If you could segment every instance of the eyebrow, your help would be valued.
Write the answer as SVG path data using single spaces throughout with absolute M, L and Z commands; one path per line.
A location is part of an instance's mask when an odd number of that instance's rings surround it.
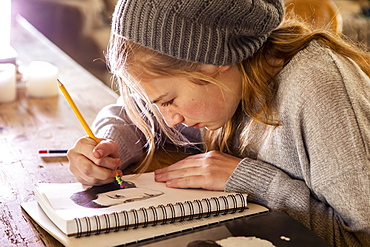
M 161 95 L 152 101 L 150 102 L 153 104 L 154 104 L 160 101 L 169 94 L 167 93 L 169 92 L 165 93 Z

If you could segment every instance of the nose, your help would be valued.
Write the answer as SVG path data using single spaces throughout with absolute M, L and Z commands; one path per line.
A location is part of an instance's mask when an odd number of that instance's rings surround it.
M 165 110 L 162 108 L 160 111 L 167 125 L 171 128 L 176 126 L 184 121 L 184 117 L 180 114 L 167 109 Z

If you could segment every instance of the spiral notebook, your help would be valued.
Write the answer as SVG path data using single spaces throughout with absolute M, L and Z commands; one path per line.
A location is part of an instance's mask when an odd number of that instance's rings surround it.
M 94 234 L 87 237 L 81 237 L 79 238 L 71 236 L 69 237 L 65 234 L 49 219 L 36 201 L 30 201 L 21 204 L 25 218 L 32 224 L 43 240 L 49 246 L 54 246 L 54 242 L 50 240 L 50 236 L 45 235 L 45 231 L 62 244 L 67 247 L 86 246 L 102 247 L 123 246 L 145 246 L 153 241 L 160 243 L 165 240 L 173 237 L 176 244 L 169 244 L 165 241 L 161 246 L 165 247 L 172 246 L 187 246 L 189 242 L 176 239 L 176 235 L 195 234 L 198 238 L 203 231 L 217 226 L 221 226 L 224 222 L 232 222 L 237 220 L 250 218 L 249 216 L 265 214 L 268 210 L 264 207 L 253 203 L 248 203 L 248 208 L 242 212 L 237 212 L 233 214 L 229 214 L 197 219 L 181 222 L 169 223 L 162 225 L 158 225 L 155 227 L 141 227 L 131 230 L 123 230 L 106 234 Z M 224 234 L 218 234 L 216 235 L 224 238 Z M 208 239 L 208 235 L 203 236 Z
M 48 217 L 62 233 L 68 236 L 84 237 L 104 233 L 124 231 L 128 232 L 132 229 L 149 229 L 159 229 L 165 225 L 167 230 L 172 224 L 175 228 L 181 225 L 181 230 L 193 226 L 185 226 L 192 221 L 197 221 L 197 225 L 207 224 L 222 221 L 249 214 L 246 194 L 229 193 L 196 189 L 179 189 L 169 188 L 163 183 L 155 183 L 153 173 L 146 173 L 136 178 L 131 176 L 123 176 L 126 189 L 120 189 L 117 183 L 113 183 L 101 186 L 86 187 L 78 183 L 39 183 L 35 189 L 35 197 L 40 207 Z

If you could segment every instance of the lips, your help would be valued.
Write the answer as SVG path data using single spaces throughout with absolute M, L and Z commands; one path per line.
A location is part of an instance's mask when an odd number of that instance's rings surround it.
M 196 124 L 190 127 L 192 127 L 197 129 L 201 128 L 199 123 Z
M 193 125 L 189 125 L 184 123 L 183 124 L 188 127 L 192 127 L 198 129 L 203 128 L 203 125 L 202 127 L 200 123 L 198 123 Z

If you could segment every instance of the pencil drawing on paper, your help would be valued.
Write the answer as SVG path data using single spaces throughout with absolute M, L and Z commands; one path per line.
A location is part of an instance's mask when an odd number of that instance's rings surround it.
M 147 188 L 141 187 L 143 188 L 138 187 L 132 182 L 128 181 L 124 181 L 125 189 L 121 189 L 119 185 L 115 182 L 99 186 L 93 186 L 83 191 L 76 192 L 70 197 L 72 201 L 78 205 L 89 208 L 104 208 L 120 204 L 133 202 L 147 199 L 159 196 L 164 194 L 164 192 Z

